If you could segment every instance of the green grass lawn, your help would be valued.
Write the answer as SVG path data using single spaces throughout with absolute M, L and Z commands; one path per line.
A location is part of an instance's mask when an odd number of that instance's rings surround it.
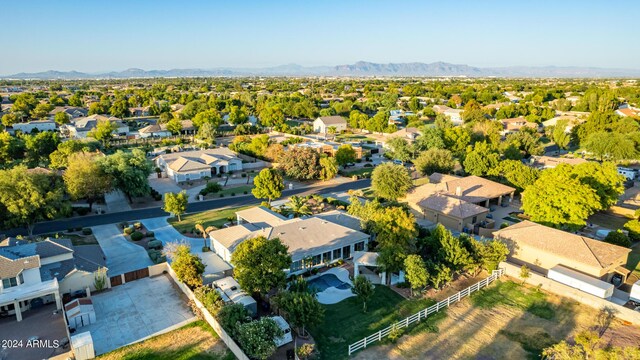
M 499 304 L 516 307 L 524 310 L 538 317 L 549 320 L 555 316 L 555 310 L 553 306 L 546 301 L 546 294 L 535 289 L 531 289 L 511 281 L 507 281 L 503 282 L 498 280 L 493 286 L 484 289 L 472 295 L 471 299 L 474 305 L 483 308 L 491 308 Z
M 336 136 L 336 140 L 341 141 L 370 141 L 375 142 L 375 139 L 373 138 L 368 137 L 364 135 L 350 134 L 341 134 L 343 135 L 338 135 Z
M 241 185 L 243 186 L 239 186 L 228 188 L 226 188 L 216 193 L 212 193 L 207 195 L 207 198 L 216 199 L 214 198 L 219 198 L 221 194 L 225 196 L 231 196 L 231 194 L 235 194 L 235 196 L 242 195 L 251 195 L 251 190 L 253 189 L 253 185 Z M 247 194 L 243 194 L 246 190 Z
M 619 215 L 608 212 L 600 212 L 595 214 L 594 214 L 587 219 L 587 222 L 591 223 L 610 229 L 614 230 L 618 229 L 622 229 L 625 223 L 632 219 Z
M 366 174 L 371 174 L 373 171 L 374 167 L 364 167 L 354 170 L 341 170 L 340 173 L 343 176 L 349 177 L 355 175 L 362 176 Z
M 627 264 L 627 269 L 632 270 L 634 275 L 637 277 L 635 278 L 640 278 L 640 245 L 636 245 L 636 246 L 632 248 L 632 252 L 629 254 Z
M 143 342 L 123 347 L 106 354 L 99 356 L 98 359 L 107 360 L 117 359 L 134 360 L 231 360 L 236 358 L 224 345 L 212 328 L 205 322 L 200 320 L 165 334 L 160 335 L 149 339 Z
M 407 300 L 386 286 L 376 286 L 375 292 L 367 304 L 367 313 L 362 312 L 362 302 L 356 297 L 351 297 L 333 305 L 325 305 L 325 317 L 323 322 L 310 330 L 316 342 L 321 354 L 321 359 L 348 359 L 348 346 L 353 343 L 382 329 L 431 305 L 436 302 L 428 299 Z M 446 312 L 442 311 L 410 329 L 410 333 L 427 330 L 433 331 L 437 322 L 446 316 Z
M 243 210 L 254 206 L 241 206 L 243 207 L 238 207 L 222 209 L 214 209 L 202 212 L 184 215 L 181 222 L 178 222 L 177 218 L 173 217 L 168 220 L 170 224 L 180 232 L 187 231 L 191 231 L 195 226 L 197 222 L 201 221 L 204 227 L 213 226 L 220 228 L 226 223 L 229 216 L 234 216 L 237 211 Z

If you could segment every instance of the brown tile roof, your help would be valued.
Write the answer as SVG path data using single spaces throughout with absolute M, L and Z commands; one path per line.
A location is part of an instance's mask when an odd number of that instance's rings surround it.
M 528 221 L 523 221 L 493 233 L 494 237 L 513 242 L 517 244 L 525 244 L 528 246 L 536 248 L 553 255 L 578 262 L 590 266 L 598 268 L 606 268 L 615 263 L 615 261 L 628 254 L 631 250 L 626 248 L 585 237 L 549 227 Z
M 40 268 L 40 260 L 38 255 L 18 258 L 14 259 L 0 254 L 0 279 L 10 278 L 15 277 L 23 271 L 29 269 L 36 268 Z
M 417 203 L 422 208 L 432 210 L 450 216 L 461 219 L 467 218 L 489 212 L 489 209 L 451 196 L 436 194 L 423 199 Z
M 192 160 L 188 159 L 184 157 L 179 157 L 169 165 L 169 168 L 177 172 L 182 172 L 191 171 L 211 169 L 209 165 Z
M 487 179 L 476 176 L 469 176 L 445 182 L 446 192 L 454 197 L 459 186 L 462 195 L 459 197 L 466 201 L 476 203 L 484 201 L 513 193 L 516 189 Z
M 630 108 L 621 108 L 623 109 L 618 109 L 617 111 L 629 117 L 638 115 L 637 114 L 636 111 Z

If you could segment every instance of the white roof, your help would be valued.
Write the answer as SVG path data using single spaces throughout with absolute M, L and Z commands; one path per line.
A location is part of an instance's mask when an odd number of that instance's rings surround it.
M 86 330 L 86 332 L 79 333 L 72 336 L 71 337 L 70 341 L 71 339 L 72 348 L 76 349 L 87 345 L 92 345 L 93 343 L 92 337 L 90 332 Z

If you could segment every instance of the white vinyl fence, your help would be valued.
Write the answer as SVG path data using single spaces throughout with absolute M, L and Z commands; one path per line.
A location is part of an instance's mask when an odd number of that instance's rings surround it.
M 407 327 L 422 320 L 444 308 L 459 301 L 463 298 L 487 286 L 504 274 L 504 269 L 501 268 L 497 270 L 494 270 L 490 276 L 451 296 L 421 311 L 395 323 L 390 326 L 360 340 L 350 345 L 348 350 L 349 356 L 359 350 L 364 349 L 369 345 L 377 341 L 381 341 L 385 337 L 389 335 L 393 330 Z

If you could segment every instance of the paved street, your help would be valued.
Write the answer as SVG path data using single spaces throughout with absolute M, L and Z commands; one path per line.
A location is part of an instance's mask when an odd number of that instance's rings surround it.
M 34 234 L 38 234 L 56 232 L 63 232 L 70 228 L 81 227 L 91 227 L 108 224 L 113 224 L 124 221 L 132 221 L 136 219 L 144 219 L 167 216 L 167 213 L 163 211 L 161 207 L 149 208 L 110 213 L 101 215 L 95 215 L 38 223 L 34 229 Z M 207 210 L 235 206 L 258 204 L 262 201 L 255 199 L 252 195 L 246 196 L 228 197 L 200 202 L 190 203 L 186 212 L 199 212 Z M 283 191 L 283 197 L 288 197 L 294 195 L 320 194 L 358 189 L 369 187 L 371 183 L 371 179 L 363 179 L 361 180 L 323 187 L 303 188 Z M 23 228 L 0 230 L 0 233 L 10 236 L 22 235 L 26 235 L 27 231 Z
M 118 228 L 115 224 L 111 224 L 91 227 L 95 237 L 99 243 L 106 257 L 108 272 L 109 277 L 153 265 L 153 263 L 144 248 L 126 240 Z

